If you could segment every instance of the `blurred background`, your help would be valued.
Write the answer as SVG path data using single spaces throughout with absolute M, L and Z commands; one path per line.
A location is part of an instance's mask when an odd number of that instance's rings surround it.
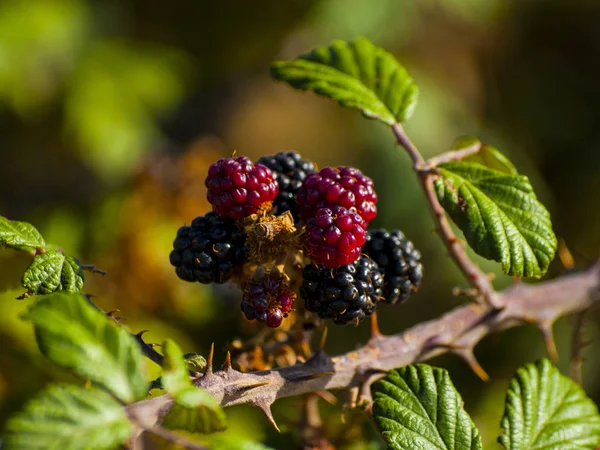
M 600 83 L 600 2 L 593 0 L 419 0 L 238 0 L 169 2 L 153 0 L 0 0 L 0 216 L 35 223 L 47 240 L 82 260 L 108 271 L 108 276 L 87 275 L 86 289 L 104 310 L 118 309 L 132 331 L 149 329 L 146 339 L 155 343 L 171 336 L 186 350 L 204 353 L 215 340 L 219 363 L 233 338 L 247 339 L 258 331 L 243 321 L 239 308 L 239 292 L 227 286 L 213 288 L 179 281 L 167 259 L 177 227 L 208 211 L 204 181 L 208 166 L 217 158 L 229 156 L 232 151 L 252 157 L 293 149 L 322 166 L 355 165 L 375 180 L 380 200 L 375 227 L 401 228 L 423 253 L 425 276 L 421 291 L 400 307 L 387 309 L 380 320 L 383 333 L 394 333 L 465 302 L 451 295 L 452 287 L 466 285 L 433 232 L 433 223 L 406 156 L 396 147 L 389 129 L 314 95 L 295 92 L 268 79 L 270 61 L 291 58 L 317 45 L 363 35 L 394 53 L 414 77 L 421 89 L 419 105 L 405 128 L 426 157 L 447 150 L 458 135 L 474 135 L 500 148 L 531 179 L 536 191 L 551 212 L 556 233 L 565 240 L 580 268 L 590 262 L 600 250 Z M 47 383 L 67 379 L 65 374 L 50 367 L 37 352 L 30 325 L 18 319 L 28 302 L 14 300 L 20 294 L 19 279 L 30 258 L 5 251 L 0 256 L 0 427 L 7 417 Z M 537 329 L 523 327 L 484 339 L 475 352 L 492 380 L 483 384 L 460 359 L 447 355 L 432 362 L 449 369 L 489 448 L 495 448 L 507 382 L 519 365 L 546 355 Z M 283 433 L 277 435 L 259 412 L 247 407 L 229 408 L 230 434 L 261 440 L 276 448 L 291 448 L 301 398 L 276 402 L 274 413 Z M 332 435 L 340 435 L 339 448 L 380 448 L 368 421 L 344 430 L 339 419 L 341 407 L 322 405 Z M 594 343 L 585 351 L 584 385 L 593 398 L 600 399 L 597 317 L 589 313 L 584 332 Z M 368 324 L 353 328 L 330 329 L 328 351 L 334 354 L 354 349 L 368 338 Z M 563 370 L 568 368 L 571 320 L 560 321 L 555 328 Z M 506 287 L 512 280 L 500 275 L 498 264 L 477 260 L 486 270 L 496 272 L 496 287 Z M 560 275 L 565 269 L 555 260 L 548 277 Z

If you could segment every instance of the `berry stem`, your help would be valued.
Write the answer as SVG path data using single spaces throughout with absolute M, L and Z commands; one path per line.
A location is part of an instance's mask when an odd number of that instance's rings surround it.
M 495 309 L 500 309 L 499 297 L 495 291 L 489 278 L 468 256 L 464 246 L 454 233 L 443 208 L 438 199 L 434 187 L 434 182 L 437 176 L 426 161 L 407 135 L 400 123 L 395 123 L 392 128 L 398 143 L 407 151 L 413 162 L 413 168 L 418 175 L 422 186 L 433 214 L 437 230 L 447 248 L 449 253 L 468 281 L 479 293 L 477 300 L 482 300 Z
M 458 150 L 449 151 L 441 154 L 437 156 L 431 158 L 427 161 L 427 165 L 432 168 L 434 168 L 444 163 L 455 161 L 459 161 L 467 157 L 477 153 L 481 150 L 484 145 L 478 141 L 471 145 L 462 149 Z

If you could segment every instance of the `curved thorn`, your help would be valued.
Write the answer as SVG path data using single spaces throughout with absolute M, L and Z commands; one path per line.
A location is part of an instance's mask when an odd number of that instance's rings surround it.
M 141 330 L 141 331 L 135 334 L 135 337 L 139 338 L 141 340 L 143 335 L 148 332 L 150 331 L 148 330 Z
M 265 400 L 260 400 L 255 403 L 255 404 L 265 415 L 269 421 L 274 427 L 279 433 L 281 431 L 280 430 L 273 416 L 271 411 L 270 406 Z
M 371 339 L 375 339 L 382 336 L 382 333 L 381 333 L 379 328 L 377 316 L 377 312 L 374 312 L 371 316 L 370 320 L 371 326 Z
M 231 357 L 230 351 L 227 351 L 226 358 L 224 363 L 221 369 L 222 370 L 226 372 L 228 372 L 232 370 Z
M 248 390 L 271 384 L 271 382 L 269 381 L 262 381 L 264 382 L 259 382 L 251 384 L 251 385 L 244 386 L 240 389 Z
M 542 335 L 547 352 L 550 358 L 555 362 L 559 360 L 559 357 L 554 338 L 553 331 L 552 322 L 543 322 L 538 325 Z
M 323 330 L 323 331 L 320 342 L 320 350 L 324 350 L 326 341 L 328 334 L 328 328 L 326 325 Z
M 489 381 L 489 376 L 479 363 L 475 357 L 473 351 L 470 349 L 465 349 L 453 352 L 464 359 L 471 369 L 481 380 L 485 382 Z
M 329 372 L 323 372 L 315 374 L 306 375 L 295 379 L 295 381 L 305 381 L 314 379 L 319 378 L 325 376 L 332 375 L 335 373 L 331 371 L 327 371 Z
M 558 249 L 557 253 L 561 263 L 566 271 L 572 270 L 575 266 L 574 259 L 564 239 L 561 236 L 558 240 Z
M 208 376 L 213 374 L 213 370 L 212 366 L 213 364 L 214 350 L 215 345 L 213 341 L 210 349 L 206 364 L 205 375 L 203 376 Z

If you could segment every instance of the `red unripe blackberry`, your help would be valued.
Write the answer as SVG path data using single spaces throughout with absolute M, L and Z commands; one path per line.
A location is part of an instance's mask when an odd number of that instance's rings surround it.
M 404 301 L 409 298 L 410 294 L 417 291 L 423 276 L 423 267 L 421 261 L 421 254 L 400 230 L 388 231 L 384 229 L 378 229 L 367 232 L 367 241 L 362 251 L 376 261 L 384 278 L 383 296 L 386 303 L 393 304 Z
M 333 269 L 313 264 L 306 265 L 303 271 L 303 279 L 300 289 L 300 295 L 304 300 L 306 309 L 317 314 L 321 318 L 333 320 L 337 325 L 355 324 L 374 313 L 377 305 L 380 300 L 383 284 L 383 278 L 376 263 L 366 256 L 362 254 L 356 262 Z
M 331 208 L 320 208 L 314 217 L 307 222 L 305 239 L 304 243 L 305 255 L 313 261 L 330 268 L 334 268 L 356 261 L 360 254 L 362 246 L 366 240 L 365 221 L 356 213 L 341 207 L 333 207 Z
M 317 173 L 310 174 L 306 177 L 302 186 L 298 192 L 297 199 L 302 218 L 307 220 L 314 216 L 319 208 L 325 207 L 340 206 L 358 213 L 368 224 L 377 214 L 376 204 L 377 200 L 373 181 L 359 170 L 353 167 L 342 166 L 335 168 L 327 167 L 322 169 Z
M 246 156 L 239 156 L 219 160 L 211 165 L 205 183 L 208 190 L 207 197 L 217 215 L 234 219 L 241 219 L 257 212 L 262 205 L 275 199 L 278 192 L 278 186 L 270 169 L 260 164 L 253 164 Z
M 289 210 L 297 223 L 299 219 L 299 212 L 296 197 L 298 191 L 307 175 L 315 172 L 314 164 L 310 160 L 304 159 L 297 152 L 281 152 L 274 155 L 261 157 L 257 162 L 264 165 L 272 170 L 275 179 L 279 187 L 279 192 L 273 204 L 277 216 Z
M 235 269 L 243 265 L 247 260 L 246 236 L 243 230 L 231 219 L 219 217 L 212 212 L 196 218 L 192 221 L 191 226 L 184 226 L 179 229 L 173 244 L 173 249 L 170 255 L 170 262 L 176 269 L 177 276 L 183 280 L 191 282 L 197 281 L 204 284 L 215 283 L 224 283 L 231 277 Z
M 275 328 L 280 326 L 283 320 L 292 309 L 295 298 L 295 294 L 290 288 L 288 279 L 283 274 L 275 270 L 258 276 L 253 276 L 245 286 L 241 304 L 241 309 L 249 321 L 255 319 L 258 321 L 265 322 L 268 327 Z

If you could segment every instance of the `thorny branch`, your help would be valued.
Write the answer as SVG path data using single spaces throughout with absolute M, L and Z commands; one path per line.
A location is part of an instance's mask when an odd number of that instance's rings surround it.
M 464 150 L 445 153 L 427 163 L 418 150 L 408 137 L 400 124 L 396 123 L 392 127 L 398 143 L 406 149 L 413 162 L 413 168 L 419 176 L 422 186 L 433 214 L 437 229 L 451 256 L 469 282 L 477 291 L 481 299 L 494 308 L 502 308 L 502 302 L 495 291 L 489 278 L 467 255 L 464 245 L 455 235 L 435 192 L 434 183 L 437 176 L 435 172 L 435 164 L 446 161 L 459 159 L 475 153 L 479 150 L 480 146 L 472 146 Z
M 211 393 L 223 407 L 239 404 L 252 404 L 262 409 L 270 421 L 275 423 L 269 407 L 276 399 L 324 390 L 362 388 L 378 374 L 382 375 L 391 369 L 426 360 L 443 353 L 450 352 L 462 357 L 473 368 L 481 370 L 473 355 L 474 346 L 487 335 L 523 324 L 535 324 L 545 336 L 550 336 L 553 323 L 560 317 L 580 312 L 600 301 L 600 260 L 584 271 L 569 274 L 553 280 L 531 285 L 519 283 L 504 291 L 495 294 L 504 307 L 498 310 L 490 310 L 481 305 L 472 303 L 456 308 L 437 319 L 419 324 L 399 334 L 388 336 L 374 335 L 364 347 L 339 356 L 330 357 L 321 350 L 305 363 L 298 363 L 292 366 L 259 372 L 242 373 L 233 369 L 228 359 L 219 371 L 213 372 L 209 362 L 205 375 L 195 380 L 195 384 Z M 129 406 L 138 415 L 142 414 L 147 419 L 158 424 L 173 402 L 167 394 Z

